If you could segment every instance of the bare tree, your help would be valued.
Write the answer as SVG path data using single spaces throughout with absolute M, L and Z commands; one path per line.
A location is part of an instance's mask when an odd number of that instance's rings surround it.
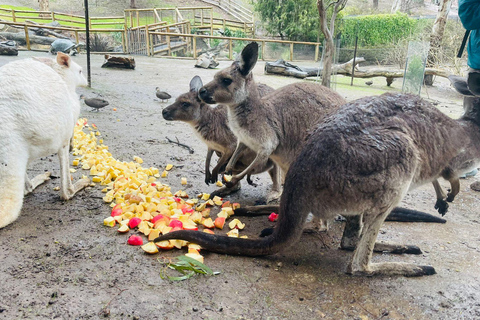
M 317 0 L 317 8 L 319 13 L 320 23 L 320 28 L 325 38 L 323 48 L 323 60 L 322 81 L 322 85 L 330 88 L 330 81 L 332 70 L 333 57 L 335 48 L 334 43 L 334 34 L 335 20 L 338 13 L 343 10 L 348 0 Z M 329 16 L 328 18 L 327 14 L 330 9 L 331 11 L 330 21 L 328 21 Z
M 50 11 L 49 6 L 49 0 L 38 0 L 39 6 L 39 10 L 42 11 Z M 42 13 L 41 15 L 40 13 L 40 17 L 48 17 L 49 15 L 50 14 L 46 14 Z
M 432 32 L 430 38 L 430 48 L 427 59 L 427 67 L 433 67 L 437 63 L 446 24 L 449 12 L 452 4 L 452 0 L 441 0 L 438 11 L 437 15 L 432 28 Z M 425 81 L 424 79 L 426 85 L 433 85 L 433 75 L 429 75 L 425 77 Z

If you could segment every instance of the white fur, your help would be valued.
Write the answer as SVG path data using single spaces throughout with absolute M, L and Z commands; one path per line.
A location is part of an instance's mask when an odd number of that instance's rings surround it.
M 58 153 L 61 164 L 62 188 L 62 198 L 67 199 L 71 198 L 75 192 L 84 187 L 85 181 L 78 185 L 72 185 L 68 167 L 68 154 L 69 144 L 80 110 L 80 103 L 74 88 L 78 86 L 86 86 L 87 82 L 81 71 L 81 67 L 72 61 L 68 55 L 58 54 L 56 60 L 41 58 L 26 59 L 9 63 L 0 68 L 0 229 L 17 219 L 22 206 L 24 193 L 30 192 L 39 184 L 48 179 L 48 174 L 43 174 L 30 181 L 26 174 L 27 167 L 30 162 L 40 157 Z

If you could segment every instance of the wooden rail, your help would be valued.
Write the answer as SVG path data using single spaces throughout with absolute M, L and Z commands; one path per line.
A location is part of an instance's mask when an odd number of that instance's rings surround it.
M 320 47 L 321 43 L 313 42 L 290 41 L 280 40 L 261 39 L 249 38 L 231 37 L 215 36 L 205 35 L 173 33 L 169 32 L 162 32 L 155 31 L 151 32 L 148 32 L 147 36 L 150 38 L 155 35 L 167 37 L 167 39 L 170 40 L 168 37 L 178 37 L 191 38 L 193 54 L 193 58 L 196 59 L 197 57 L 196 43 L 198 38 L 207 39 L 215 39 L 224 40 L 228 41 L 229 55 L 229 59 L 232 60 L 233 58 L 233 41 L 237 41 L 258 42 L 262 44 L 261 48 L 261 52 L 262 60 L 266 59 L 265 58 L 265 44 L 268 43 L 289 44 L 290 48 L 290 61 L 294 61 L 294 45 L 305 45 L 314 46 L 315 54 L 314 60 L 319 62 L 319 57 Z M 149 50 L 153 56 L 154 55 L 168 50 L 165 49 L 155 51 L 152 46 Z M 166 43 L 168 48 L 173 48 L 170 43 Z

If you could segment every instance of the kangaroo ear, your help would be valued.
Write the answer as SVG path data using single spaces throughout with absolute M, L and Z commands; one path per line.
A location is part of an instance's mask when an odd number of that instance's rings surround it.
M 199 76 L 194 76 L 190 82 L 190 91 L 193 92 L 197 93 L 200 89 L 201 88 L 203 87 L 203 83 L 200 77 Z
M 467 80 L 468 79 L 459 76 L 453 75 L 448 76 L 448 78 L 456 91 L 465 96 L 473 96 L 474 94 L 468 89 Z
M 60 66 L 64 66 L 68 68 L 70 65 L 70 60 L 71 62 L 70 56 L 61 52 L 58 52 L 57 55 L 57 62 Z
M 240 54 L 239 65 L 240 73 L 244 76 L 248 75 L 255 65 L 257 61 L 258 57 L 258 44 L 255 42 L 253 42 L 249 44 L 242 50 L 241 56 Z

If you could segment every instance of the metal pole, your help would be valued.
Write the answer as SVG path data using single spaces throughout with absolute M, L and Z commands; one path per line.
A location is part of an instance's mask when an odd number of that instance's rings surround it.
M 89 25 L 89 17 L 88 4 L 88 0 L 84 0 L 85 13 L 85 17 L 86 37 L 86 41 L 87 61 L 87 77 L 88 85 L 91 89 L 91 76 L 90 57 L 90 40 L 89 36 L 90 32 Z
M 353 86 L 354 75 L 355 69 L 355 65 L 357 52 L 357 48 L 358 36 L 356 36 L 355 41 L 354 55 L 353 60 L 352 72 L 351 81 L 351 86 Z

